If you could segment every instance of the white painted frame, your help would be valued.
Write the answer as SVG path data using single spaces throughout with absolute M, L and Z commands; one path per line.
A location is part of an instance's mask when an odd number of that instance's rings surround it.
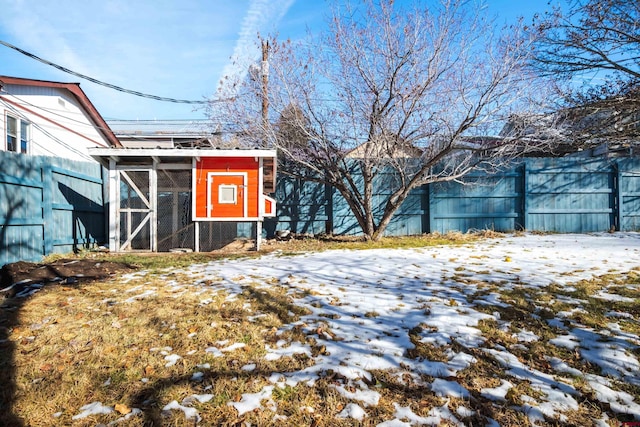
M 198 220 L 215 221 L 247 221 L 251 219 L 248 216 L 248 185 L 247 187 L 248 176 L 248 172 L 207 172 L 207 218 L 198 218 Z M 243 216 L 241 217 L 223 218 L 211 216 L 212 205 L 211 194 L 211 187 L 213 180 L 217 176 L 242 176 L 242 186 L 244 190 L 242 195 L 243 207 Z
M 238 186 L 233 184 L 219 184 L 218 187 L 218 204 L 238 204 Z M 229 194 L 228 190 L 232 190 Z

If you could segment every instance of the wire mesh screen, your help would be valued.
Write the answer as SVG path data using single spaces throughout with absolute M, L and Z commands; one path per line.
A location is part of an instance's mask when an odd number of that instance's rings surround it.
M 157 251 L 164 252 L 180 249 L 195 249 L 195 233 L 194 224 L 191 220 L 191 170 L 159 170 L 157 178 L 158 191 L 157 196 Z
M 150 209 L 149 197 L 150 193 L 150 186 L 149 171 L 120 171 L 120 209 Z
M 242 233 L 239 233 L 239 227 L 243 223 L 229 222 L 200 222 L 200 229 L 199 233 L 200 239 L 200 251 L 205 252 L 223 248 L 235 242 Z
M 149 198 L 150 192 L 150 186 L 149 171 L 123 171 L 119 171 L 119 187 L 120 201 L 118 209 L 120 231 L 119 244 L 121 250 L 145 250 L 147 251 L 151 249 L 151 228 L 150 224 L 152 209 Z
M 120 244 L 121 250 L 134 250 L 149 251 L 151 246 L 150 225 L 150 215 L 146 212 L 120 212 Z

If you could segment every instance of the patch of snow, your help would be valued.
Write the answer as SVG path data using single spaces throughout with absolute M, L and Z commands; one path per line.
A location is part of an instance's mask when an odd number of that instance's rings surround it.
M 579 339 L 575 335 L 571 334 L 567 334 L 565 335 L 561 335 L 548 341 L 550 343 L 559 347 L 568 348 L 566 349 L 572 350 L 579 346 Z
M 136 416 L 139 416 L 143 414 L 142 410 L 138 408 L 132 408 L 130 413 L 127 414 L 107 424 L 109 426 L 113 426 L 128 421 L 132 418 Z
M 182 357 L 176 354 L 172 354 L 164 357 L 164 358 L 167 362 L 165 365 L 165 367 L 170 367 L 175 365 Z
M 303 344 L 299 342 L 294 342 L 290 343 L 288 347 L 283 347 L 287 342 L 283 340 L 281 340 L 276 343 L 277 348 L 272 348 L 267 345 L 266 347 L 267 353 L 264 358 L 268 361 L 272 361 L 280 359 L 282 357 L 289 357 L 295 354 L 306 354 L 307 356 L 311 356 L 311 350 L 310 346 Z
M 422 339 L 423 342 L 433 342 L 440 345 L 449 344 L 453 337 L 461 344 L 466 347 L 479 347 L 484 341 L 480 330 L 475 328 L 480 320 L 489 319 L 495 319 L 494 316 L 469 309 L 462 312 L 458 306 L 448 306 L 444 304 L 432 304 L 430 308 L 430 312 L 424 321 L 424 324 L 437 328 L 438 333 L 430 333 L 427 337 Z
M 223 355 L 223 354 L 218 348 L 214 347 L 209 347 L 205 349 L 205 353 L 211 354 L 215 357 L 222 357 Z
M 561 319 L 557 318 L 547 319 L 547 324 L 552 327 L 557 328 L 562 330 L 566 330 L 568 328 L 565 326 L 565 322 Z
M 238 349 L 240 349 L 246 347 L 246 344 L 242 343 L 236 343 L 226 347 L 219 350 L 222 352 L 232 352 Z
M 453 381 L 449 381 L 442 379 L 437 378 L 432 382 L 431 389 L 437 396 L 442 397 L 451 397 L 463 399 L 466 399 L 470 397 L 469 391 L 457 382 Z
M 555 371 L 563 373 L 567 373 L 571 375 L 579 377 L 582 376 L 582 372 L 575 368 L 570 367 L 567 363 L 556 357 L 552 357 L 544 356 L 550 363 L 552 367 Z
M 569 410 L 577 410 L 579 405 L 573 396 L 578 396 L 579 392 L 573 387 L 568 384 L 557 381 L 550 375 L 524 365 L 516 356 L 508 352 L 491 349 L 485 349 L 485 352 L 490 354 L 503 366 L 509 369 L 505 372 L 517 379 L 529 381 L 532 388 L 540 391 L 543 395 L 537 405 L 524 405 L 523 409 L 529 417 L 532 423 L 537 422 L 540 414 L 543 414 L 549 417 L 561 416 L 562 412 Z
M 462 405 L 461 405 L 457 407 L 456 412 L 457 414 L 463 418 L 470 417 L 476 414 L 476 411 L 474 411 Z
M 430 425 L 437 426 L 441 424 L 442 418 L 437 415 L 433 415 L 426 417 L 419 416 L 413 412 L 409 406 L 404 407 L 395 403 L 394 404 L 395 410 L 394 415 L 398 422 L 403 422 L 399 420 L 408 419 L 410 423 L 402 424 L 380 424 L 377 426 L 383 425 L 388 426 L 405 425 L 409 426 L 416 425 Z
M 162 410 L 165 414 L 173 410 L 180 410 L 184 412 L 186 419 L 195 419 L 198 424 L 202 419 L 200 416 L 198 411 L 194 408 L 189 407 L 181 405 L 175 399 L 168 404 L 164 406 Z
M 501 293 L 493 292 L 487 295 L 483 295 L 475 299 L 474 302 L 475 304 L 491 306 L 492 307 L 501 307 L 505 308 L 510 305 L 501 301 Z
M 114 410 L 112 407 L 104 405 L 100 402 L 92 402 L 92 403 L 85 405 L 80 408 L 81 412 L 79 414 L 72 416 L 72 420 L 82 419 L 93 415 L 106 414 L 111 414 Z
M 150 297 L 155 295 L 158 293 L 154 290 L 147 290 L 147 291 L 124 300 L 125 303 L 132 303 L 136 301 Z
M 513 386 L 513 384 L 505 380 L 501 380 L 501 385 L 497 387 L 493 388 L 484 388 L 480 390 L 481 395 L 486 398 L 493 401 L 502 402 L 506 402 L 506 395 Z
M 351 418 L 356 420 L 361 421 L 367 416 L 366 412 L 358 405 L 354 403 L 348 403 L 345 407 L 337 416 L 339 418 Z
M 627 297 L 626 297 L 616 294 L 607 293 L 606 291 L 602 290 L 596 294 L 592 297 L 608 301 L 619 302 L 633 302 L 636 300 L 635 299 Z
M 272 399 L 272 394 L 274 386 L 265 386 L 260 392 L 254 393 L 248 393 L 242 394 L 241 400 L 238 402 L 229 402 L 228 405 L 234 407 L 238 412 L 239 416 L 251 411 L 262 408 L 261 403 L 262 400 L 267 400 L 270 405 L 274 405 L 275 404 Z
M 200 394 L 196 395 L 192 395 L 182 400 L 182 405 L 186 406 L 190 406 L 197 401 L 197 402 L 202 403 L 206 403 L 210 401 L 215 396 L 212 394 Z
M 521 331 L 513 335 L 521 342 L 534 342 L 539 340 L 539 337 L 534 333 L 530 331 L 526 330 L 521 330 Z
M 334 388 L 340 395 L 347 399 L 352 400 L 357 400 L 363 403 L 365 407 L 373 406 L 377 406 L 381 396 L 380 393 L 373 390 L 365 389 L 356 389 L 352 392 L 341 385 L 331 385 L 330 387 Z
M 603 374 L 626 379 L 624 380 L 635 385 L 640 385 L 640 362 L 630 351 L 637 347 L 624 340 L 615 338 L 602 341 L 602 335 L 589 328 L 574 328 L 570 333 L 579 340 L 580 350 L 580 354 L 583 359 L 600 367 Z
M 280 253 L 253 259 L 232 260 L 189 267 L 186 271 L 194 275 L 192 288 L 211 289 L 209 277 L 216 277 L 216 292 L 226 293 L 227 301 L 237 300 L 244 286 L 263 287 L 283 286 L 295 305 L 309 309 L 310 315 L 300 315 L 297 322 L 284 325 L 275 332 L 282 338 L 295 327 L 316 341 L 316 353 L 306 344 L 281 340 L 274 347 L 266 346 L 266 361 L 301 353 L 314 360 L 312 366 L 293 372 L 274 372 L 269 379 L 272 388 L 303 383 L 309 386 L 332 370 L 348 386 L 334 386 L 339 393 L 363 406 L 377 402 L 377 392 L 359 379 L 372 379 L 371 370 L 388 370 L 399 382 L 425 385 L 419 374 L 434 377 L 432 387 L 443 396 L 464 395 L 466 390 L 452 388 L 456 383 L 447 378 L 476 363 L 470 352 L 455 352 L 450 348 L 453 342 L 467 348 L 477 348 L 486 344 L 477 322 L 500 319 L 498 313 L 488 314 L 475 310 L 480 306 L 509 306 L 500 296 L 501 289 L 544 289 L 552 283 L 571 293 L 573 283 L 609 271 L 627 271 L 640 265 L 637 255 L 640 251 L 640 239 L 633 233 L 600 233 L 588 235 L 530 235 L 477 242 L 462 246 L 421 249 L 337 250 L 291 256 L 283 264 Z M 607 364 L 601 367 L 624 382 L 640 377 L 633 351 L 637 338 L 612 324 L 602 331 L 586 331 L 574 321 L 575 315 L 584 312 L 584 302 L 576 298 L 555 295 L 557 301 L 571 304 L 572 308 L 547 321 L 550 327 L 565 331 L 551 341 L 556 345 L 579 352 L 585 360 L 598 359 Z M 505 348 L 493 344 L 494 348 L 484 350 L 503 365 L 508 375 L 520 381 L 528 381 L 536 392 L 536 398 L 520 396 L 524 403 L 519 410 L 528 414 L 530 420 L 537 423 L 546 416 L 563 421 L 563 412 L 576 409 L 579 392 L 558 378 L 527 366 Z M 428 417 L 419 417 L 408 408 L 396 406 L 395 418 L 380 425 L 436 425 L 446 421 L 459 426 L 460 411 L 454 414 L 445 406 L 432 409 Z M 447 362 L 408 357 L 413 347 L 409 331 L 419 331 L 421 342 L 446 347 Z M 499 387 L 483 389 L 483 397 L 502 402 L 512 384 L 504 379 Z M 581 372 L 557 358 L 549 360 L 554 373 L 575 375 Z M 271 398 L 261 392 L 243 396 L 244 401 L 237 409 L 260 407 L 260 400 Z M 218 357 L 239 347 L 224 341 L 206 349 L 206 353 Z M 522 344 L 540 339 L 532 332 L 524 330 L 514 335 Z M 615 395 L 617 404 L 633 408 L 623 395 Z M 632 314 L 609 312 L 610 317 L 634 319 Z M 504 330 L 513 325 L 499 320 L 498 326 Z M 263 317 L 256 305 L 253 320 Z M 612 298 L 609 293 L 603 292 L 600 297 Z M 606 270 L 592 267 L 606 264 Z M 505 253 L 513 260 L 506 264 Z M 612 397 L 603 393 L 602 399 Z
M 632 414 L 636 420 L 640 420 L 640 404 L 636 403 L 633 396 L 625 392 L 613 390 L 611 387 L 611 382 L 606 378 L 597 375 L 587 374 L 585 377 L 590 386 L 596 394 L 599 401 L 609 403 L 612 410 L 617 413 Z
M 377 424 L 377 426 L 375 427 L 411 427 L 415 424 L 413 424 L 409 422 L 404 422 L 396 418 L 397 419 L 390 420 Z

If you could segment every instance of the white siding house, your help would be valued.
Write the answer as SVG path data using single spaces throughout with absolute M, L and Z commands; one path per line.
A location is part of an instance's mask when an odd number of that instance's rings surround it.
M 3 139 L 0 143 L 0 150 L 35 155 L 54 156 L 74 160 L 93 160 L 87 153 L 88 148 L 97 147 L 120 147 L 121 145 L 107 124 L 77 83 L 63 83 L 4 76 L 0 76 L 0 135 Z

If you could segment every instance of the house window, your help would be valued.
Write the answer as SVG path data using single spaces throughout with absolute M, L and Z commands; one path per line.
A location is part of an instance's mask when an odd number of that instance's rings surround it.
M 29 137 L 30 125 L 28 122 L 20 121 L 20 152 L 26 154 L 28 151 L 29 141 Z
M 237 204 L 237 186 L 233 185 L 223 185 L 225 184 L 219 186 L 218 195 L 218 199 L 219 204 Z
M 21 153 L 27 153 L 29 148 L 30 127 L 30 123 L 8 115 L 6 117 L 6 150 Z

